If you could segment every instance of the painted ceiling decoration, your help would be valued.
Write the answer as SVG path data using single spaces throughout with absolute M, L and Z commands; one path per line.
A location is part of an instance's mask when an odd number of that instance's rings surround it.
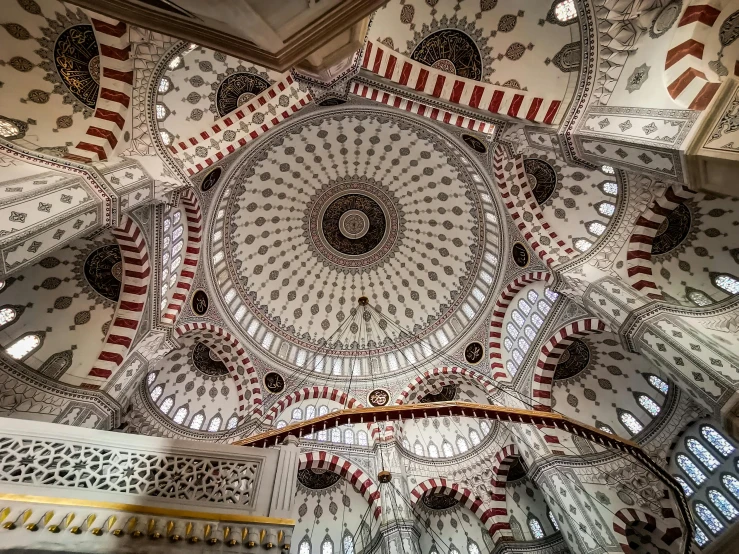
M 439 391 L 426 394 L 418 401 L 421 403 L 446 402 L 455 400 L 458 392 L 458 389 L 456 385 L 444 385 Z
M 244 72 L 240 72 L 231 74 L 220 83 L 216 95 L 216 107 L 218 114 L 222 117 L 245 104 L 266 90 L 270 86 L 269 82 L 260 76 Z
M 586 343 L 579 339 L 574 339 L 572 343 L 566 348 L 560 357 L 554 373 L 554 379 L 559 380 L 568 379 L 577 375 L 588 367 L 590 360 L 590 351 Z
M 429 492 L 421 497 L 421 500 L 425 507 L 431 510 L 440 511 L 449 509 L 457 506 L 460 502 L 455 497 L 448 494 L 442 493 Z
M 118 245 L 108 245 L 98 248 L 90 253 L 84 263 L 84 274 L 87 281 L 95 291 L 111 301 L 117 302 L 119 298 L 122 278 L 122 259 L 120 249 Z
M 463 32 L 453 29 L 442 29 L 431 34 L 422 40 L 415 48 L 410 57 L 415 60 L 440 70 L 474 80 L 481 80 L 483 71 L 481 55 L 474 41 Z
M 524 165 L 529 183 L 537 202 L 541 205 L 545 203 L 552 195 L 556 189 L 557 183 L 557 175 L 553 167 L 546 161 L 542 159 L 531 158 L 524 160 Z
M 339 474 L 322 469 L 307 468 L 298 471 L 298 479 L 299 483 L 309 489 L 316 490 L 321 490 L 326 489 L 336 484 L 341 478 Z
M 220 377 L 228 375 L 228 369 L 221 359 L 213 351 L 210 347 L 201 342 L 196 342 L 192 351 L 192 359 L 195 367 L 206 376 Z
M 652 255 L 658 255 L 665 254 L 678 247 L 688 236 L 691 230 L 691 210 L 684 202 L 676 206 L 665 218 L 660 225 L 654 238 L 652 244 Z

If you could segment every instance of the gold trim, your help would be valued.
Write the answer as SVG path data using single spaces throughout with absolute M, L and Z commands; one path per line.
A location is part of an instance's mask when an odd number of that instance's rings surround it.
M 133 513 L 141 513 L 153 515 L 206 520 L 249 524 L 282 525 L 294 526 L 296 521 L 292 519 L 219 513 L 213 513 L 184 510 L 161 507 L 90 500 L 29 495 L 12 493 L 0 493 L 0 500 L 40 504 L 48 504 L 60 506 L 67 506 L 103 509 Z

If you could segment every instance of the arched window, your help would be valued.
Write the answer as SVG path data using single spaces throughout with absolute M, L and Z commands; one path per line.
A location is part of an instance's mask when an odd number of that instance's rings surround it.
M 158 88 L 158 93 L 163 94 L 169 91 L 171 87 L 171 81 L 170 79 L 166 77 L 162 77 L 160 80 Z
M 353 445 L 354 443 L 354 433 L 352 429 L 346 429 L 344 432 L 344 443 L 346 444 Z
M 728 521 L 732 521 L 739 516 L 739 512 L 723 494 L 715 488 L 708 491 L 709 499 Z
M 411 451 L 411 446 L 409 442 L 405 437 L 402 442 L 404 449 L 408 451 Z
M 151 385 L 154 381 L 156 378 L 156 372 L 152 372 L 148 374 L 147 379 L 147 385 Z
M 284 421 L 279 421 L 276 426 L 277 429 L 280 429 L 286 427 L 287 423 Z
M 522 355 L 518 350 L 514 350 L 511 355 L 513 359 L 517 366 L 520 366 L 523 360 L 523 356 Z
M 209 423 L 208 427 L 208 431 L 211 432 L 215 432 L 219 431 L 222 422 L 222 418 L 218 415 L 217 415 L 213 417 Z
M 677 454 L 676 460 L 678 465 L 688 476 L 695 484 L 699 486 L 706 481 L 706 476 L 685 454 Z
M 693 289 L 690 289 L 686 294 L 687 299 L 694 304 L 700 307 L 710 306 L 713 302 L 713 301 L 708 295 L 701 291 Z
M 152 401 L 156 402 L 159 398 L 163 392 L 163 386 L 161 385 L 157 385 L 151 392 L 151 397 Z
M 610 181 L 605 181 L 601 186 L 601 190 L 606 194 L 612 196 L 617 196 L 618 192 L 618 186 L 616 182 Z
M 425 455 L 423 447 L 419 440 L 414 445 L 414 453 L 419 456 L 423 456 Z
M 518 328 L 523 327 L 525 320 L 524 318 L 518 310 L 514 310 L 512 313 L 512 318 L 518 326 Z
M 478 545 L 473 541 L 470 539 L 468 539 L 468 554 L 480 554 L 480 550 Z
M 583 238 L 578 238 L 580 239 L 575 240 L 574 245 L 577 250 L 581 252 L 585 252 L 591 248 L 593 243 L 592 242 L 588 240 Z
M 739 280 L 735 277 L 731 275 L 727 274 L 716 274 L 712 276 L 713 284 L 718 288 L 730 294 L 739 294 Z
M 620 411 L 619 415 L 619 419 L 622 424 L 632 435 L 636 435 L 643 430 L 643 425 L 636 418 L 631 412 L 625 411 Z
M 194 430 L 201 430 L 205 418 L 202 413 L 197 413 L 192 419 L 190 424 L 190 428 Z
M 305 416 L 306 421 L 311 419 L 315 417 L 315 406 L 309 406 L 306 408 L 306 412 Z
M 226 428 L 227 430 L 231 430 L 236 428 L 238 424 L 238 418 L 237 416 L 233 416 L 228 420 Z
M 449 442 L 445 441 L 442 444 L 442 450 L 444 454 L 445 457 L 453 457 L 454 454 L 452 446 Z
M 647 378 L 649 384 L 661 393 L 667 395 L 669 388 L 668 384 L 660 378 L 654 375 L 649 375 Z
M 513 344 L 512 340 L 508 337 L 507 336 L 504 340 L 504 346 L 507 351 L 510 351 L 513 346 Z
M 524 353 L 528 352 L 530 345 L 527 340 L 526 341 L 523 337 L 518 339 L 518 346 L 523 352 Z
M 547 509 L 547 513 L 548 517 L 550 520 L 555 531 L 559 531 L 560 530 L 558 521 L 557 521 L 556 517 L 551 510 Z
M 694 494 L 694 490 L 693 489 L 684 479 L 678 476 L 674 476 L 675 480 L 679 483 L 686 497 L 690 497 Z
M 534 341 L 536 336 L 536 332 L 534 330 L 531 326 L 527 325 L 524 329 L 525 334 L 528 339 L 533 342 Z
M 551 288 L 546 288 L 545 291 L 545 295 L 549 301 L 554 302 L 558 299 L 559 295 L 560 294 L 555 292 L 550 289 Z
M 518 307 L 524 314 L 529 315 L 531 311 L 531 306 L 524 299 L 520 299 L 518 303 Z
M 601 236 L 606 229 L 606 225 L 601 222 L 597 221 L 591 221 L 586 224 L 586 228 L 591 235 L 597 236 Z
M 609 426 L 605 424 L 600 422 L 596 422 L 596 427 L 601 430 L 614 435 L 616 434 L 614 430 Z
M 715 470 L 720 464 L 718 460 L 698 441 L 692 438 L 686 440 L 687 447 L 709 471 Z
M 17 313 L 15 309 L 10 307 L 5 307 L 0 310 L 0 327 L 5 326 L 9 324 L 15 320 L 17 316 Z
M 173 416 L 173 421 L 178 424 L 182 424 L 186 418 L 188 413 L 188 409 L 184 407 L 180 407 L 175 414 L 174 418 Z
M 340 443 L 341 441 L 341 430 L 336 427 L 334 427 L 331 431 L 331 441 L 333 442 Z
M 439 456 L 439 452 L 437 446 L 432 442 L 433 443 L 429 443 L 428 449 L 429 457 L 436 458 L 440 457 Z
M 164 400 L 160 406 L 160 411 L 166 415 L 168 414 L 173 406 L 174 402 L 174 396 L 170 396 L 165 399 Z
M 506 368 L 512 377 L 516 375 L 517 371 L 517 369 L 515 365 L 509 359 L 506 364 Z
M 462 437 L 458 437 L 456 441 L 457 447 L 460 453 L 464 453 L 465 452 L 469 449 L 469 446 L 466 440 Z
M 695 534 L 694 540 L 701 548 L 706 545 L 709 541 L 708 537 L 705 534 L 699 526 L 694 526 Z
M 481 440 L 479 435 L 477 431 L 473 429 L 469 431 L 469 434 L 470 440 L 473 446 L 475 446 L 479 445 Z
M 543 324 L 543 319 L 536 313 L 534 314 L 533 314 L 531 319 L 533 323 L 537 328 L 538 330 Z
M 490 425 L 487 421 L 483 420 L 480 423 L 480 428 L 484 435 L 488 434 L 490 430 Z
M 302 419 L 302 410 L 299 408 L 294 408 L 292 412 L 292 420 L 297 421 L 303 420 Z
M 319 407 L 318 412 L 319 416 L 323 416 L 328 414 L 328 407 L 324 405 Z
M 311 549 L 309 541 L 305 539 L 300 543 L 299 548 L 299 554 L 311 554 Z
M 183 225 L 176 226 L 183 216 L 180 211 L 169 208 L 163 215 L 162 226 L 161 251 L 162 261 L 162 273 L 161 277 L 162 285 L 161 292 L 162 298 L 160 307 L 162 311 L 166 309 L 168 302 L 168 291 L 173 290 L 178 278 L 178 274 L 177 270 L 181 263 L 181 256 L 177 255 L 184 248 L 184 243 L 182 238 L 183 232 Z
M 327 536 L 324 540 L 321 546 L 321 554 L 333 554 L 333 544 L 329 537 Z
M 704 424 L 701 428 L 701 434 L 719 453 L 725 457 L 733 453 L 735 449 L 724 437 L 724 436 L 712 427 Z
M 735 499 L 739 500 L 739 479 L 732 475 L 727 474 L 722 476 L 722 482 L 724 486 L 732 495 Z
M 614 175 L 615 171 L 613 167 L 609 165 L 602 165 L 601 170 L 604 173 L 610 175 Z M 568 2 L 564 1 L 560 4 L 564 4 Z M 574 2 L 572 2 L 572 3 L 574 7 Z
M 366 432 L 364 431 L 358 431 L 357 436 L 358 444 L 361 446 L 367 446 L 368 444 L 368 437 Z
M 660 410 L 659 406 L 653 399 L 646 395 L 642 394 L 637 396 L 637 401 L 642 408 L 653 417 L 655 417 L 659 414 Z
M 320 430 L 319 430 L 317 437 L 317 440 L 322 441 L 326 441 L 328 437 L 328 431 L 324 429 Z
M 344 554 L 354 554 L 355 550 L 354 545 L 354 539 L 352 535 L 347 531 L 344 536 L 343 541 L 343 546 Z
M 696 514 L 700 519 L 714 535 L 718 534 L 725 529 L 723 525 L 709 508 L 704 504 L 698 501 L 694 506 L 694 510 Z
M 554 14 L 556 19 L 561 22 L 567 22 L 577 17 L 577 11 L 573 0 L 563 0 L 554 6 Z M 612 167 L 604 165 L 602 168 L 603 173 L 614 174 L 615 172 Z
M 528 520 L 528 525 L 532 535 L 534 539 L 539 539 L 544 538 L 545 535 L 541 524 L 537 518 L 531 515 Z
M 538 303 L 538 309 L 544 316 L 548 315 L 549 312 L 551 308 L 549 304 L 543 300 Z
M 508 322 L 506 328 L 510 336 L 516 339 L 519 333 L 518 329 L 512 322 Z
M 539 296 L 537 292 L 533 290 L 529 290 L 527 294 L 527 297 L 529 301 L 533 305 L 535 305 L 537 301 Z
M 41 339 L 39 335 L 33 333 L 22 336 L 6 348 L 6 353 L 11 357 L 17 360 L 23 360 L 40 347 L 41 343 Z
M 608 202 L 602 202 L 597 205 L 597 210 L 600 214 L 605 216 L 610 217 L 615 213 L 615 204 Z

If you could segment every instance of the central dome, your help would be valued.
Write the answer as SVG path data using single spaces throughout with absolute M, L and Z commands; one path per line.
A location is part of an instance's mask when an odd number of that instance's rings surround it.
M 412 119 L 371 110 L 343 109 L 300 119 L 244 157 L 235 169 L 222 195 L 214 222 L 214 271 L 222 277 L 221 265 L 228 269 L 228 278 L 216 277 L 233 319 L 263 348 L 300 365 L 311 351 L 343 356 L 363 347 L 368 354 L 392 351 L 449 326 L 443 346 L 466 327 L 483 301 L 496 273 L 499 233 L 494 209 L 479 176 L 452 144 Z M 357 299 L 367 296 L 372 310 L 379 312 L 357 317 Z M 306 350 L 302 356 L 282 341 Z

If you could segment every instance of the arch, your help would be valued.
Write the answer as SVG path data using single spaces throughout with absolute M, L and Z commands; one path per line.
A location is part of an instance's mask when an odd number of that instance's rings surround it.
M 365 498 L 372 508 L 374 518 L 378 521 L 382 512 L 381 495 L 378 487 L 372 478 L 368 476 L 366 472 L 354 463 L 342 457 L 322 451 L 312 451 L 299 454 L 299 469 L 323 469 L 339 475 L 353 485 L 356 490 Z
M 486 377 L 479 373 L 466 368 L 452 367 L 437 367 L 418 376 L 403 389 L 395 400 L 395 404 L 400 405 L 405 404 L 411 393 L 417 389 L 421 392 L 430 392 L 429 381 L 438 377 L 444 377 L 440 382 L 434 382 L 434 387 L 443 386 L 451 384 L 461 384 L 472 383 L 482 388 L 486 394 L 491 395 L 495 393 L 497 389 L 495 384 Z
M 493 309 L 490 327 L 490 340 L 489 345 L 490 349 L 491 371 L 494 379 L 501 381 L 511 382 L 511 378 L 509 374 L 503 370 L 501 347 L 503 324 L 508 308 L 516 295 L 529 284 L 541 281 L 550 282 L 553 276 L 548 272 L 538 271 L 524 274 L 516 278 L 512 281 L 502 290 L 498 299 Z
M 275 419 L 286 409 L 293 404 L 304 400 L 313 399 L 326 399 L 334 401 L 344 405 L 348 408 L 359 408 L 364 406 L 354 397 L 334 388 L 314 386 L 315 387 L 307 387 L 291 393 L 277 401 L 270 409 L 265 418 L 265 424 L 272 425 Z
M 500 536 L 513 537 L 509 516 L 507 512 L 506 501 L 506 489 L 507 477 L 510 466 L 516 457 L 520 455 L 519 451 L 516 445 L 511 443 L 496 453 L 493 467 L 490 492 L 493 517 L 495 522 L 498 526 Z
M 432 478 L 419 483 L 411 492 L 411 502 L 414 507 L 423 495 L 430 492 L 452 496 L 476 515 L 487 528 L 494 540 L 498 540 L 502 535 L 501 530 L 498 525 L 493 519 L 493 513 L 492 509 L 486 506 L 480 498 L 475 495 L 472 491 L 460 484 L 443 478 Z M 506 522 L 506 530 L 509 526 Z
M 613 529 L 617 539 L 624 553 L 628 554 L 632 554 L 633 550 L 629 544 L 628 538 L 626 534 L 626 528 L 630 525 L 636 523 L 643 523 L 653 536 L 664 542 L 665 544 L 670 545 L 684 535 L 680 521 L 674 517 L 671 510 L 663 510 L 662 516 L 659 520 L 651 515 L 635 509 L 629 508 L 625 508 L 618 511 L 613 518 Z
M 189 188 L 185 190 L 181 197 L 187 221 L 188 232 L 187 236 L 186 249 L 183 255 L 183 267 L 180 271 L 174 292 L 161 318 L 164 323 L 174 324 L 189 294 L 199 260 L 202 240 L 202 214 L 199 199 L 193 189 Z
M 88 375 L 108 379 L 123 362 L 129 353 L 142 318 L 147 299 L 151 275 L 149 256 L 143 232 L 134 220 L 127 215 L 123 215 L 119 226 L 111 231 L 118 244 L 122 253 L 123 274 L 118 305 L 100 354 Z
M 257 374 L 245 350 L 236 337 L 219 326 L 203 322 L 187 323 L 176 328 L 174 333 L 178 338 L 197 330 L 206 330 L 214 333 L 228 344 L 236 349 L 235 354 L 240 358 L 240 362 L 244 367 L 246 373 L 243 378 L 251 392 L 251 401 L 253 408 L 249 415 L 246 410 L 246 401 L 242 392 L 244 387 L 242 379 L 237 370 L 230 361 L 230 353 L 226 353 L 222 348 L 220 343 L 212 343 L 208 344 L 223 360 L 235 382 L 239 397 L 239 414 L 241 418 L 245 418 L 252 414 L 258 416 L 262 416 L 262 395 Z
M 634 289 L 645 292 L 648 297 L 657 300 L 664 299 L 652 278 L 651 255 L 653 241 L 661 224 L 676 207 L 692 197 L 696 194 L 682 185 L 674 185 L 665 191 L 664 196 L 658 198 L 638 217 L 629 241 L 627 252 L 627 275 L 626 279 Z

